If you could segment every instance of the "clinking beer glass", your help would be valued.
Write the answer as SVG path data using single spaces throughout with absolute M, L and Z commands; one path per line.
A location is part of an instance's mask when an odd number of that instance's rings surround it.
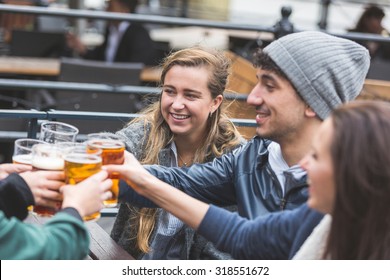
M 12 159 L 13 163 L 31 165 L 32 155 L 32 147 L 36 144 L 42 144 L 46 142 L 37 139 L 23 138 L 15 140 L 14 145 L 14 151 Z
M 115 164 L 123 164 L 124 158 L 125 145 L 121 138 L 113 134 L 107 133 L 93 133 L 88 135 L 87 145 L 89 149 L 94 149 L 98 148 L 102 150 L 102 165 Z M 118 202 L 119 186 L 119 174 L 114 173 L 109 176 L 112 180 L 112 186 L 111 190 L 112 194 L 112 198 L 108 200 L 104 201 L 105 207 L 116 207 Z
M 54 144 L 45 143 L 43 144 L 37 144 L 33 146 L 32 151 L 32 157 L 31 162 L 33 169 L 38 170 L 43 170 L 60 171 L 64 169 L 64 162 L 63 155 L 64 157 L 64 152 L 62 148 Z M 58 203 L 58 207 L 54 208 L 39 205 L 35 205 L 32 212 L 40 216 L 44 216 L 49 217 L 55 214 L 60 208 L 60 203 Z
M 31 165 L 32 161 L 32 147 L 37 144 L 39 144 L 46 143 L 38 139 L 22 138 L 20 139 L 15 140 L 14 145 L 14 151 L 12 159 L 13 163 L 18 164 L 20 164 Z M 33 210 L 33 206 L 28 206 L 28 211 L 32 211 Z
M 70 142 L 74 142 L 79 132 L 78 128 L 72 125 L 65 123 L 61 122 L 49 121 L 48 121 L 41 124 L 40 136 L 39 139 L 45 142 L 50 143 Z
M 68 150 L 64 158 L 64 167 L 65 173 L 66 183 L 74 185 L 82 181 L 92 175 L 100 171 L 102 164 L 101 149 L 95 149 L 91 148 L 89 149 L 84 145 L 78 145 L 74 147 L 69 149 Z M 100 218 L 100 212 L 97 212 L 91 215 L 82 218 L 86 221 L 96 220 Z

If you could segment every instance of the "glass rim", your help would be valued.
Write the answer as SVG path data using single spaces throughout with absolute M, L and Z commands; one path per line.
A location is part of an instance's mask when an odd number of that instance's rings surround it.
M 102 150 L 109 149 L 114 149 L 119 147 L 110 147 L 112 146 L 107 147 L 93 143 L 95 142 L 102 141 L 115 144 L 119 144 L 120 148 L 125 148 L 126 145 L 125 144 L 122 140 L 118 139 L 100 138 L 102 139 L 96 138 L 92 138 L 94 139 L 87 140 L 86 142 L 88 146 L 95 148 L 102 149 Z
M 44 141 L 39 139 L 31 138 L 19 138 L 14 141 L 14 144 L 16 147 L 17 143 L 19 147 L 24 148 L 29 148 L 27 147 L 19 144 L 19 143 L 24 142 L 29 142 L 27 141 L 35 142 L 35 144 L 43 144 L 47 142 Z
M 64 159 L 65 162 L 80 163 L 102 163 L 102 158 L 100 154 L 88 153 L 72 152 L 68 152 L 70 153 L 65 154 L 63 159 Z M 81 162 L 77 160 L 77 159 L 81 159 Z
M 23 154 L 31 154 L 32 152 L 33 147 L 38 144 L 42 144 L 47 143 L 43 141 L 38 139 L 26 138 L 19 138 L 14 141 L 13 156 Z M 31 143 L 25 145 L 21 144 L 24 142 L 28 143 L 29 142 L 31 141 Z
M 87 136 L 87 140 L 100 139 L 107 139 L 118 140 L 124 142 L 124 140 L 122 136 L 108 132 L 96 132 L 94 133 L 88 133 Z
M 64 152 L 64 149 L 59 146 L 55 143 L 54 143 L 42 142 L 44 143 L 40 143 L 33 146 L 32 150 L 35 152 L 37 152 L 37 149 L 39 152 L 50 151 L 54 151 L 62 153 Z M 46 149 L 40 147 L 47 147 Z
M 81 143 L 71 147 L 67 148 L 67 154 L 73 153 L 78 154 L 85 154 L 96 155 L 101 156 L 103 152 L 103 149 L 98 147 L 93 146 L 91 147 L 86 144 L 88 143 Z
M 52 121 L 48 121 L 41 123 L 41 134 L 43 129 L 55 132 L 59 134 L 66 135 L 72 135 L 76 133 L 77 134 L 79 133 L 79 129 L 76 127 L 70 124 L 62 122 Z M 44 126 L 53 124 L 51 125 L 57 125 L 65 127 L 71 130 L 68 131 L 58 131 L 51 128 L 48 128 Z M 71 131 L 72 130 L 74 131 Z

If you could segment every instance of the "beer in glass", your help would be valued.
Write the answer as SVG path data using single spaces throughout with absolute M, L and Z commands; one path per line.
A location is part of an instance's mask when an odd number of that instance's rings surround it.
M 63 155 L 64 157 L 63 149 L 54 144 L 45 143 L 43 144 L 38 144 L 33 146 L 32 151 L 32 159 L 31 163 L 34 170 L 43 170 L 60 171 L 64 169 L 64 162 Z M 47 207 L 45 206 L 35 205 L 32 212 L 40 216 L 44 216 L 49 217 L 55 214 L 60 208 L 60 204 L 59 202 L 56 208 Z
M 12 158 L 13 163 L 18 164 L 20 164 L 31 165 L 32 157 L 32 148 L 35 144 L 39 144 L 46 143 L 42 141 L 37 139 L 24 138 L 19 139 L 15 140 L 14 145 L 14 152 Z M 33 210 L 33 206 L 28 206 L 28 211 L 32 211 Z
M 100 148 L 102 151 L 102 165 L 115 164 L 123 164 L 124 158 L 125 145 L 121 138 L 113 134 L 105 133 L 94 133 L 88 135 L 87 145 L 89 149 L 96 148 Z M 119 174 L 114 174 L 114 173 L 110 175 L 110 179 L 112 179 L 112 186 L 111 190 L 112 194 L 112 198 L 108 200 L 104 201 L 105 207 L 116 207 L 118 202 L 119 186 Z
M 66 183 L 74 185 L 82 181 L 92 175 L 100 171 L 102 165 L 101 150 L 96 149 L 92 151 L 86 148 L 86 146 L 80 146 L 74 148 L 67 152 L 64 158 L 64 167 L 65 173 Z M 82 218 L 86 221 L 97 220 L 100 216 L 100 212 L 97 212 L 91 215 Z
M 32 155 L 32 148 L 35 144 L 39 144 L 46 143 L 42 141 L 37 139 L 22 138 L 20 139 L 15 140 L 14 145 L 14 151 L 12 159 L 13 163 L 31 165 Z

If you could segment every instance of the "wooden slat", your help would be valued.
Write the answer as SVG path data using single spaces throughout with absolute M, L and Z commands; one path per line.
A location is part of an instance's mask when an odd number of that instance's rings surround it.
M 363 89 L 361 93 L 358 97 L 358 99 L 366 99 L 379 100 L 390 101 L 390 82 L 388 81 L 366 79 Z
M 232 73 L 229 79 L 228 90 L 238 93 L 242 94 L 247 95 L 252 91 L 257 82 L 256 71 L 251 62 L 229 51 L 225 51 L 225 55 L 231 59 L 232 63 Z M 233 118 L 242 119 L 255 119 L 255 111 L 252 106 L 249 106 L 244 100 L 240 101 L 236 100 L 229 105 L 228 109 L 229 117 Z M 243 136 L 248 139 L 252 138 L 256 133 L 256 127 L 238 127 L 238 129 Z
M 9 74 L 23 75 L 42 76 L 58 76 L 60 69 L 60 60 L 55 58 L 44 58 L 22 57 L 2 56 L 0 59 L 0 73 Z M 141 81 L 146 82 L 158 82 L 160 78 L 161 73 L 161 69 L 158 67 L 145 67 L 141 72 Z
M 95 260 L 134 260 L 134 258 L 130 255 L 122 248 L 118 245 L 116 243 L 96 222 L 87 222 L 86 224 L 90 232 L 91 241 L 90 248 L 90 257 Z

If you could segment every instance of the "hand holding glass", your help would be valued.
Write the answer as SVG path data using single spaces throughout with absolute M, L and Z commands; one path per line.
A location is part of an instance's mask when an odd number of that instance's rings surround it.
M 64 166 L 66 181 L 66 183 L 74 185 L 80 182 L 101 170 L 102 162 L 101 153 L 103 152 L 99 149 L 88 149 L 85 145 L 81 145 L 69 149 L 64 158 Z M 96 220 L 100 217 L 100 212 L 97 212 L 91 215 L 83 217 L 85 221 Z
M 32 151 L 32 162 L 31 162 L 33 169 L 38 170 L 54 170 L 58 171 L 64 169 L 64 150 L 60 147 L 54 144 L 45 143 L 43 144 L 38 144 L 33 146 Z M 38 205 L 34 206 L 33 212 L 40 216 L 51 216 L 55 214 L 60 208 L 60 202 L 56 209 L 44 206 Z

